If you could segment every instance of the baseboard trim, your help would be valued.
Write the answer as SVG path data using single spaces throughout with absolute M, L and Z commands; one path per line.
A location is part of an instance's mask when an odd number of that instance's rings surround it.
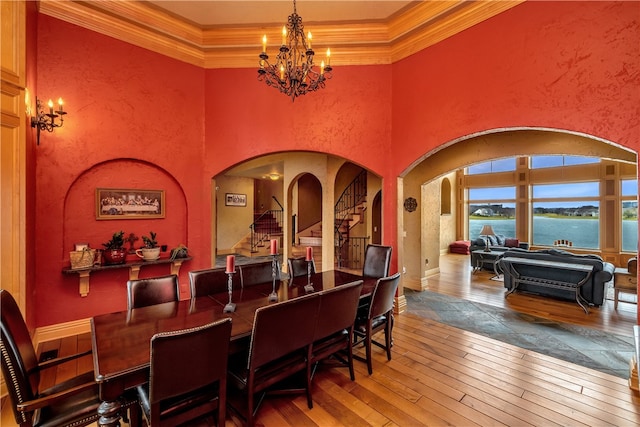
M 90 317 L 74 321 L 37 328 L 32 339 L 35 348 L 37 349 L 39 344 L 45 342 L 70 336 L 86 333 L 91 331 Z

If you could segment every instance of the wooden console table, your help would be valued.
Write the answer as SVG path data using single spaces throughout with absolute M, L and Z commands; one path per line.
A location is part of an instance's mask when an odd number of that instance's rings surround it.
M 619 295 L 620 292 L 636 294 L 638 289 L 637 279 L 636 275 L 629 272 L 627 268 L 615 268 L 614 275 L 614 309 L 617 310 Z
M 501 258 L 501 263 L 513 278 L 513 283 L 511 287 L 505 294 L 505 298 L 509 295 L 517 290 L 518 286 L 522 283 L 555 289 L 559 289 L 575 293 L 575 298 L 578 305 L 588 314 L 588 303 L 582 296 L 580 292 L 582 285 L 588 281 L 593 273 L 593 266 L 589 265 L 581 264 L 539 260 L 514 257 Z M 565 270 L 576 271 L 584 273 L 584 277 L 578 282 L 565 282 L 560 280 L 539 278 L 522 275 L 518 270 L 518 266 L 526 266 L 524 265 L 558 270 Z
M 159 259 L 154 261 L 137 261 L 120 264 L 95 266 L 84 269 L 76 269 L 66 268 L 62 270 L 62 274 L 77 274 L 79 277 L 79 292 L 82 297 L 86 297 L 89 292 L 90 275 L 92 272 L 119 269 L 129 268 L 129 279 L 134 280 L 138 279 L 140 269 L 144 266 L 148 265 L 169 264 L 171 265 L 170 274 L 178 274 L 181 266 L 183 262 L 191 260 L 193 258 L 191 257 L 190 257 L 172 259 L 168 258 Z

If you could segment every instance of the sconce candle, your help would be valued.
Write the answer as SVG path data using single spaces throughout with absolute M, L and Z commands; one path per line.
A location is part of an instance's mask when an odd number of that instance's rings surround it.
M 306 250 L 306 261 L 312 261 L 313 259 L 313 248 L 311 247 L 307 247 Z
M 270 242 L 270 254 L 273 255 L 277 255 L 278 253 L 278 243 L 277 239 L 272 239 Z
M 67 113 L 63 109 L 63 102 L 62 98 L 58 98 L 58 110 L 54 112 L 54 102 L 50 99 L 48 100 L 47 105 L 49 109 L 49 113 L 45 113 L 46 110 L 41 100 L 36 97 L 36 107 L 35 116 L 31 116 L 31 127 L 36 128 L 37 130 L 37 145 L 39 145 L 41 131 L 53 132 L 55 128 L 63 126 L 64 121 L 64 117 Z M 56 119 L 60 119 L 57 123 Z
M 226 273 L 234 273 L 235 271 L 235 256 L 233 255 L 229 255 L 227 256 L 226 265 Z

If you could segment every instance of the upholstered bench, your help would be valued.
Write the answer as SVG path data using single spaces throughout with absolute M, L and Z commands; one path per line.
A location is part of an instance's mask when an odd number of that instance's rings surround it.
M 471 241 L 460 240 L 454 242 L 449 245 L 449 253 L 464 254 L 470 254 L 470 249 Z

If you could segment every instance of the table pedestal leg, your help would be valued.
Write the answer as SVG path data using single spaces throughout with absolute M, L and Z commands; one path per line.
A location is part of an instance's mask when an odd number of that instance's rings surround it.
M 121 402 L 118 400 L 114 401 L 103 401 L 100 405 L 98 409 L 98 413 L 100 416 L 98 423 L 99 426 L 110 427 L 120 427 L 120 416 Z

